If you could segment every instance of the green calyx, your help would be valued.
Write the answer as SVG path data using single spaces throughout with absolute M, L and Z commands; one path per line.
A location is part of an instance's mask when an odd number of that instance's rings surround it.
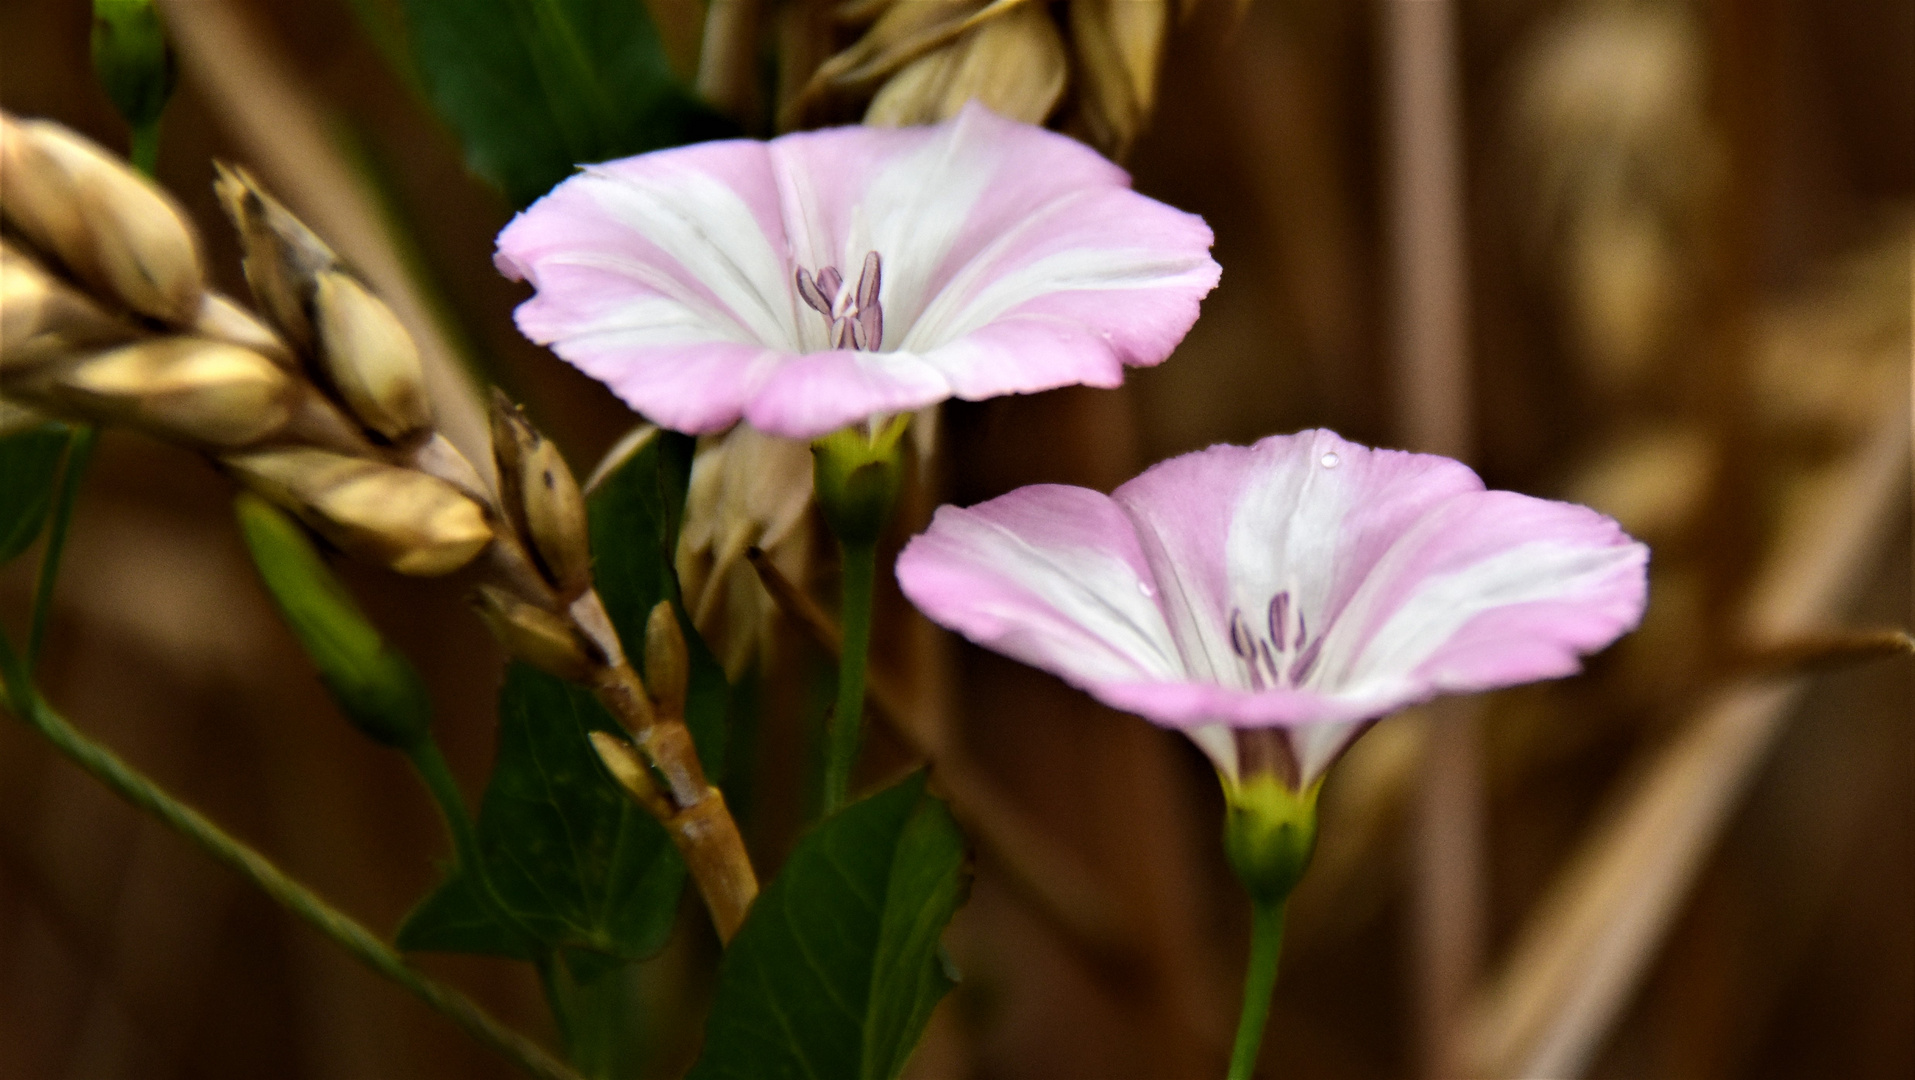
M 903 413 L 875 427 L 856 424 L 813 441 L 815 498 L 833 534 L 845 545 L 874 544 L 885 528 L 902 479 L 901 438 L 912 417 Z
M 177 66 L 153 0 L 94 0 L 91 40 L 92 59 L 96 74 L 115 107 L 137 132 L 156 125 L 177 81 Z
M 1318 781 L 1299 791 L 1290 788 L 1273 775 L 1263 774 L 1235 783 L 1224 783 L 1227 804 L 1224 837 L 1226 857 L 1256 903 L 1271 906 L 1285 901 L 1304 875 L 1313 854 L 1317 833 L 1316 800 L 1322 782 Z
M 314 664 L 324 685 L 355 728 L 378 743 L 410 751 L 428 739 L 431 707 L 426 687 L 410 663 L 387 643 L 358 608 L 296 520 L 257 496 L 246 492 L 236 498 L 235 507 L 242 534 L 261 577 L 283 617 Z

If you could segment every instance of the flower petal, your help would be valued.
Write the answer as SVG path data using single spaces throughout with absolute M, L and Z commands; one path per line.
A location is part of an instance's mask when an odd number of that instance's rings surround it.
M 1602 648 L 1638 624 L 1646 602 L 1647 547 L 1630 539 L 1614 521 L 1586 507 L 1537 499 L 1510 492 L 1479 492 L 1456 497 L 1429 511 L 1398 539 L 1351 600 L 1336 639 L 1322 656 L 1325 680 L 1374 693 L 1391 684 L 1423 686 L 1418 695 L 1481 690 L 1567 675 L 1579 670 L 1579 655 Z
M 1232 613 L 1261 628 L 1277 595 L 1288 593 L 1287 607 L 1301 619 L 1292 629 L 1310 638 L 1323 636 L 1397 535 L 1430 508 L 1457 494 L 1482 491 L 1481 481 L 1467 467 L 1445 458 L 1363 447 L 1322 429 L 1265 438 L 1251 447 L 1217 446 L 1156 465 L 1112 493 L 1136 521 L 1158 580 L 1179 582 L 1164 591 L 1171 621 L 1192 671 L 1229 688 L 1252 689 L 1250 669 L 1231 646 Z M 1293 663 L 1301 643 L 1289 634 L 1274 643 Z
M 787 278 L 786 242 L 775 180 L 762 142 L 735 140 L 677 148 L 596 166 L 563 183 L 513 220 L 499 236 L 496 260 L 506 275 L 527 280 L 539 291 L 515 312 L 520 331 L 607 384 L 632 407 L 662 425 L 696 433 L 719 430 L 736 420 L 773 362 L 800 347 L 799 317 Z
M 908 544 L 897 561 L 897 577 L 907 597 L 931 619 L 985 646 L 1093 689 L 1104 683 L 1181 678 L 1175 649 L 1152 592 L 1148 571 L 1127 519 L 1108 497 L 1084 488 L 1039 484 L 967 509 L 940 507 L 929 529 Z

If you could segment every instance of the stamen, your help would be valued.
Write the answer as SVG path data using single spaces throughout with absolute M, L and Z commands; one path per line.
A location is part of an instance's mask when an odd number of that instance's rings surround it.
M 820 287 L 828 302 L 826 315 L 834 318 L 839 314 L 836 310 L 844 282 L 840 271 L 834 266 L 825 266 L 818 272 L 818 280 Z
M 827 340 L 834 348 L 876 352 L 881 349 L 883 338 L 883 314 L 880 300 L 882 272 L 880 256 L 875 250 L 865 256 L 855 295 L 845 296 L 845 281 L 840 271 L 834 266 L 820 267 L 815 276 L 802 267 L 795 272 L 796 287 L 803 302 L 826 319 Z
M 796 284 L 800 296 L 806 305 L 824 316 L 829 320 L 832 316 L 830 300 L 821 289 L 809 271 L 800 267 L 796 272 Z
M 1287 620 L 1290 598 L 1288 591 L 1283 591 L 1275 595 L 1269 603 L 1267 615 L 1267 630 L 1269 639 L 1280 653 L 1285 650 Z
M 1289 670 L 1288 681 L 1291 686 L 1298 686 L 1309 676 L 1320 656 L 1324 640 L 1320 637 L 1306 648 Z

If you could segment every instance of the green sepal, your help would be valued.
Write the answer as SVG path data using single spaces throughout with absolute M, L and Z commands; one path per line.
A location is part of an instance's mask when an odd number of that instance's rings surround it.
M 1306 872 L 1313 853 L 1317 834 L 1316 804 L 1320 781 L 1300 791 L 1291 789 L 1274 775 L 1263 774 L 1225 785 L 1226 805 L 1224 844 L 1227 859 L 1256 903 L 1275 906 L 1285 901 Z
M 900 414 L 871 432 L 865 424 L 853 425 L 813 441 L 815 499 L 833 535 L 846 545 L 875 544 L 886 526 L 901 483 L 902 471 L 901 437 L 911 421 L 911 414 Z
M 160 17 L 152 0 L 94 0 L 91 39 L 92 62 L 97 76 L 110 101 L 136 132 L 149 129 L 158 123 L 177 81 L 177 65 Z
M 431 721 L 431 702 L 424 684 L 410 663 L 384 641 L 328 566 L 302 526 L 278 508 L 251 493 L 235 497 L 236 516 L 253 562 L 284 620 L 318 670 L 320 678 L 352 725 L 375 742 L 401 749 L 413 748 L 427 737 Z

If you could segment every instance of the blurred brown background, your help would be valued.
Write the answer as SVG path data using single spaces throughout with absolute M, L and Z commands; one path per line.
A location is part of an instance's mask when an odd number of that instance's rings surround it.
M 1497 695 L 1479 716 L 1484 834 L 1482 990 L 1459 1021 L 1484 1044 L 1526 933 L 1593 827 L 1627 817 L 1641 777 L 1664 775 L 1675 793 L 1724 784 L 1722 821 L 1673 872 L 1626 860 L 1587 886 L 1669 898 L 1669 932 L 1592 953 L 1628 973 L 1613 1016 L 1561 1006 L 1589 1043 L 1581 1074 L 1600 1077 L 1906 1077 L 1915 1074 L 1915 764 L 1910 663 L 1884 662 L 1813 675 L 1753 750 L 1738 757 L 1702 725 L 1719 690 L 1749 678 L 1767 610 L 1829 573 L 1851 584 L 1811 613 L 1815 628 L 1909 625 L 1910 214 L 1915 210 L 1915 8 L 1903 0 L 1467 0 L 1459 8 L 1476 463 L 1491 485 L 1592 502 L 1654 546 L 1651 612 L 1643 629 L 1570 682 Z M 1155 120 L 1129 161 L 1142 191 L 1208 218 L 1225 278 L 1177 356 L 1116 392 L 1072 391 L 946 408 L 944 497 L 965 504 L 1035 480 L 1110 487 L 1164 455 L 1317 424 L 1369 443 L 1401 443 L 1393 372 L 1382 3 L 1254 0 L 1240 22 L 1214 2 L 1172 31 Z M 97 786 L 11 721 L 0 725 L 0 1077 L 505 1077 L 507 1067 Z M 193 455 L 111 431 L 80 503 L 43 674 L 47 696 L 69 716 L 377 929 L 390 929 L 435 880 L 443 835 L 401 762 L 343 725 L 259 588 L 232 529 L 226 484 Z M 949 937 L 966 982 L 941 1009 L 913 1073 L 927 1078 L 1208 1077 L 1224 1071 L 1248 916 L 1220 856 L 1216 783 L 1184 743 L 1000 657 L 950 649 L 952 735 L 1011 806 L 1072 857 L 1136 928 L 1127 964 L 1090 960 L 981 857 L 976 892 Z M 232 3 L 336 126 L 336 138 L 372 178 L 476 357 L 585 468 L 632 420 L 607 393 L 518 337 L 508 315 L 523 291 L 492 271 L 491 239 L 510 211 L 463 170 L 456 145 L 360 33 L 344 0 Z M 1424 1072 L 1412 852 L 1423 723 L 1406 717 L 1372 731 L 1329 783 L 1318 863 L 1295 903 L 1264 1063 L 1267 1076 L 1390 1079 Z M 353 572 L 359 597 L 429 679 L 447 752 L 473 795 L 489 767 L 498 654 L 451 584 Z M 0 106 L 66 122 L 112 147 L 126 137 L 87 66 L 88 5 L 72 0 L 10 0 L 0 11 Z M 210 195 L 211 159 L 252 160 L 203 71 L 232 57 L 191 55 L 165 124 L 160 175 L 204 227 L 221 287 L 239 292 L 236 253 Z M 547 1039 L 535 980 L 509 963 L 427 956 L 420 963 Z M 695 979 L 682 1000 L 654 1001 L 661 1069 L 688 1054 L 698 1011 Z M 798 797 L 767 780 L 753 834 L 774 855 Z M 0 575 L 0 617 L 22 630 L 32 559 Z M 668 990 L 705 941 L 697 929 L 648 976 Z M 778 776 L 798 736 L 766 730 L 759 775 Z M 1702 808 L 1674 797 L 1647 835 L 1677 835 Z M 1887 445 L 1889 483 L 1842 488 Z

